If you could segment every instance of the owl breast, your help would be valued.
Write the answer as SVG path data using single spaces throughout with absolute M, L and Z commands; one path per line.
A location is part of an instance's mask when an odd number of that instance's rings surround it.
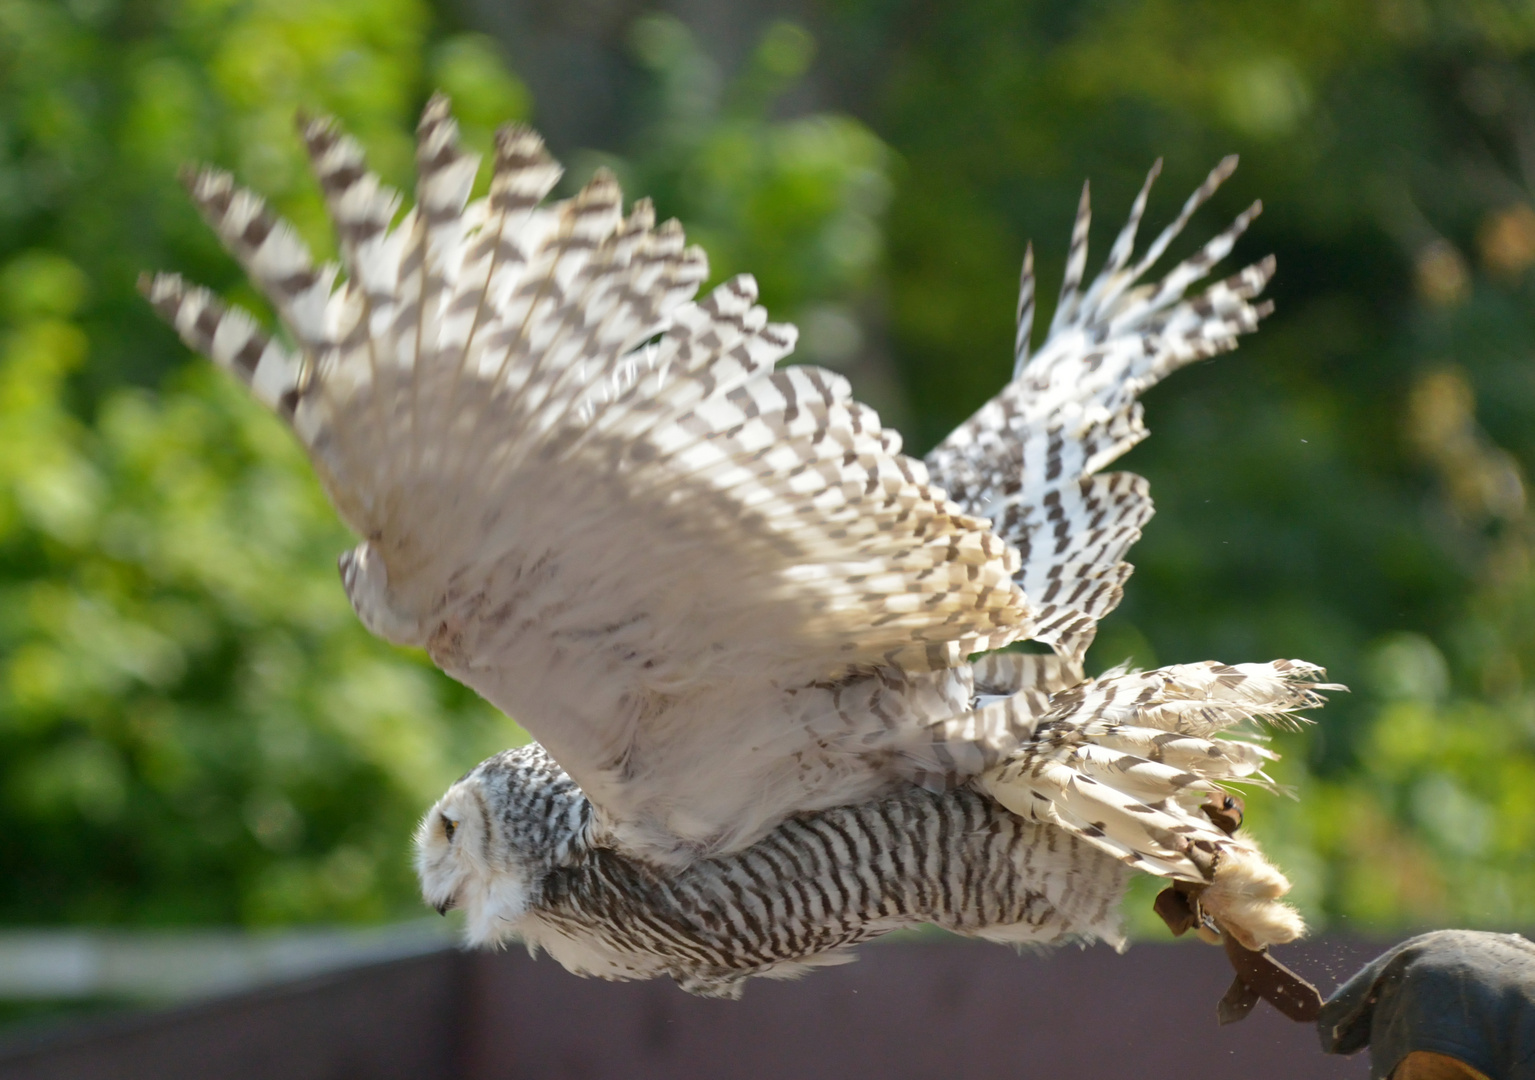
M 940 794 L 905 787 L 887 798 L 791 818 L 743 852 L 696 862 L 679 872 L 666 874 L 607 849 L 592 850 L 575 866 L 557 871 L 546 881 L 541 902 L 518 929 L 529 945 L 546 950 L 574 973 L 616 980 L 643 979 L 669 973 L 689 993 L 734 998 L 750 976 L 792 977 L 811 967 L 849 960 L 848 947 L 903 927 L 932 922 L 955 933 L 1004 942 L 1049 942 L 1068 937 L 1119 941 L 1117 908 L 1129 871 L 1112 857 L 1060 830 L 1021 820 L 969 787 Z

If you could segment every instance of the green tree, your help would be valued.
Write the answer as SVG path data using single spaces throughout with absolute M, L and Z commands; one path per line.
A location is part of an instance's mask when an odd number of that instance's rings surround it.
M 0 317 L 0 863 L 0 919 L 16 922 L 247 923 L 382 919 L 419 911 L 407 843 L 415 820 L 455 776 L 486 755 L 526 738 L 507 720 L 412 653 L 392 649 L 363 632 L 338 585 L 333 559 L 350 545 L 289 434 L 212 366 L 188 356 L 132 289 L 144 268 L 176 268 L 259 311 L 264 308 L 178 190 L 176 171 L 189 160 L 218 160 L 271 199 L 321 252 L 333 245 L 292 124 L 297 109 L 332 111 L 363 140 L 385 178 L 409 188 L 412 119 L 433 86 L 452 93 L 467 142 L 486 150 L 495 124 L 529 116 L 531 100 L 485 37 L 442 34 L 424 0 L 99 5 L 20 1 L 0 5 L 0 63 L 11 76 L 0 93 Z M 882 144 L 854 121 L 825 115 L 777 124 L 766 115 L 772 95 L 804 67 L 804 33 L 782 26 L 764 42 L 752 82 L 731 89 L 732 101 L 684 118 L 673 98 L 657 104 L 657 127 L 687 128 L 622 173 L 671 180 L 662 209 L 698 217 L 719 276 L 753 265 L 775 297 L 796 310 L 847 303 L 866 285 L 878 254 L 878 193 L 888 188 Z M 654 62 L 663 79 L 701 58 L 678 25 L 655 20 L 640 31 L 673 43 Z M 812 267 L 803 252 L 831 253 Z
M 265 191 L 323 247 L 321 213 L 292 129 L 295 108 L 335 110 L 371 144 L 383 168 L 399 176 L 410 162 L 409 121 L 432 82 L 465 92 L 470 137 L 487 140 L 492 119 L 527 114 L 528 97 L 483 38 L 433 35 L 430 10 L 418 0 L 386 2 L 60 4 L 22 0 L 0 6 L 4 201 L 0 200 L 0 293 L 4 299 L 0 384 L 0 812 L 5 820 L 0 918 L 30 922 L 255 922 L 382 917 L 400 912 L 413 890 L 404 840 L 418 811 L 473 757 L 521 737 L 512 725 L 412 657 L 396 653 L 360 632 L 337 588 L 331 561 L 348 542 L 286 434 L 215 372 L 189 360 L 132 290 L 144 268 L 171 264 L 251 298 L 181 195 L 174 174 L 189 159 L 223 160 Z

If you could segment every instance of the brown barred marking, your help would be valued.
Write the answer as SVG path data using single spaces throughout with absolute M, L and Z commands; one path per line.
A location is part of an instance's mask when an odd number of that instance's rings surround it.
M 246 384 L 284 419 L 291 421 L 294 410 L 285 403 L 291 394 L 295 396 L 299 363 L 265 333 L 248 312 L 226 306 L 204 288 L 188 288 L 179 275 L 141 275 L 137 287 L 164 320 L 171 324 L 189 347 L 205 354 Z
M 273 303 L 303 348 L 319 352 L 329 344 L 323 318 L 316 317 L 315 302 L 329 296 L 335 273 L 335 267 L 314 267 L 308 250 L 290 224 L 272 214 L 262 199 L 246 189 L 237 187 L 228 173 L 207 167 L 200 171 L 182 170 L 182 179 L 199 210 L 229 251 L 243 264 L 252 278 Z
M 1020 290 L 1016 315 L 1014 379 L 1018 378 L 1026 367 L 1031 351 L 1031 340 L 1035 309 L 1035 281 L 1033 264 L 1034 260 L 1032 242 L 1026 245 L 1020 280 Z
M 1183 837 L 1192 836 L 1221 848 L 1224 837 L 1197 808 L 1201 792 L 1216 793 L 1228 782 L 1273 786 L 1262 768 L 1273 756 L 1259 745 L 1218 736 L 1230 726 L 1256 717 L 1278 724 L 1294 723 L 1295 713 L 1322 705 L 1321 692 L 1340 688 L 1320 681 L 1324 673 L 1311 665 L 1290 661 L 1272 664 L 1224 665 L 1211 663 L 1174 666 L 1149 672 L 1115 671 L 1059 691 L 1050 698 L 1049 709 L 1014 755 L 982 779 L 983 788 L 1016 812 L 1031 819 L 1057 824 L 1139 869 L 1195 881 L 1208 878 L 1211 866 Z
M 1085 182 L 1083 188 L 1069 246 L 1063 283 L 1051 327 L 1052 332 L 1068 323 L 1077 313 L 1079 288 L 1086 268 L 1088 236 L 1091 215 L 1090 204 L 1090 184 Z

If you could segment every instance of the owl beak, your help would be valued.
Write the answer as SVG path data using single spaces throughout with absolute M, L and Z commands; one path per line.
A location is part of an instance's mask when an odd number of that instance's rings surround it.
M 436 911 L 442 916 L 446 916 L 448 912 L 454 908 L 456 904 L 452 898 L 442 901 L 433 905 Z

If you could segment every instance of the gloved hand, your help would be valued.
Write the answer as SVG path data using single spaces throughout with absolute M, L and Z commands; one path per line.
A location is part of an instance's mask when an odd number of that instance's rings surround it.
M 1535 945 L 1518 935 L 1449 930 L 1425 934 L 1402 943 L 1372 961 L 1337 990 L 1323 1006 L 1317 1022 L 1324 1052 L 1349 1055 L 1369 1045 L 1373 1080 L 1535 1080 Z

